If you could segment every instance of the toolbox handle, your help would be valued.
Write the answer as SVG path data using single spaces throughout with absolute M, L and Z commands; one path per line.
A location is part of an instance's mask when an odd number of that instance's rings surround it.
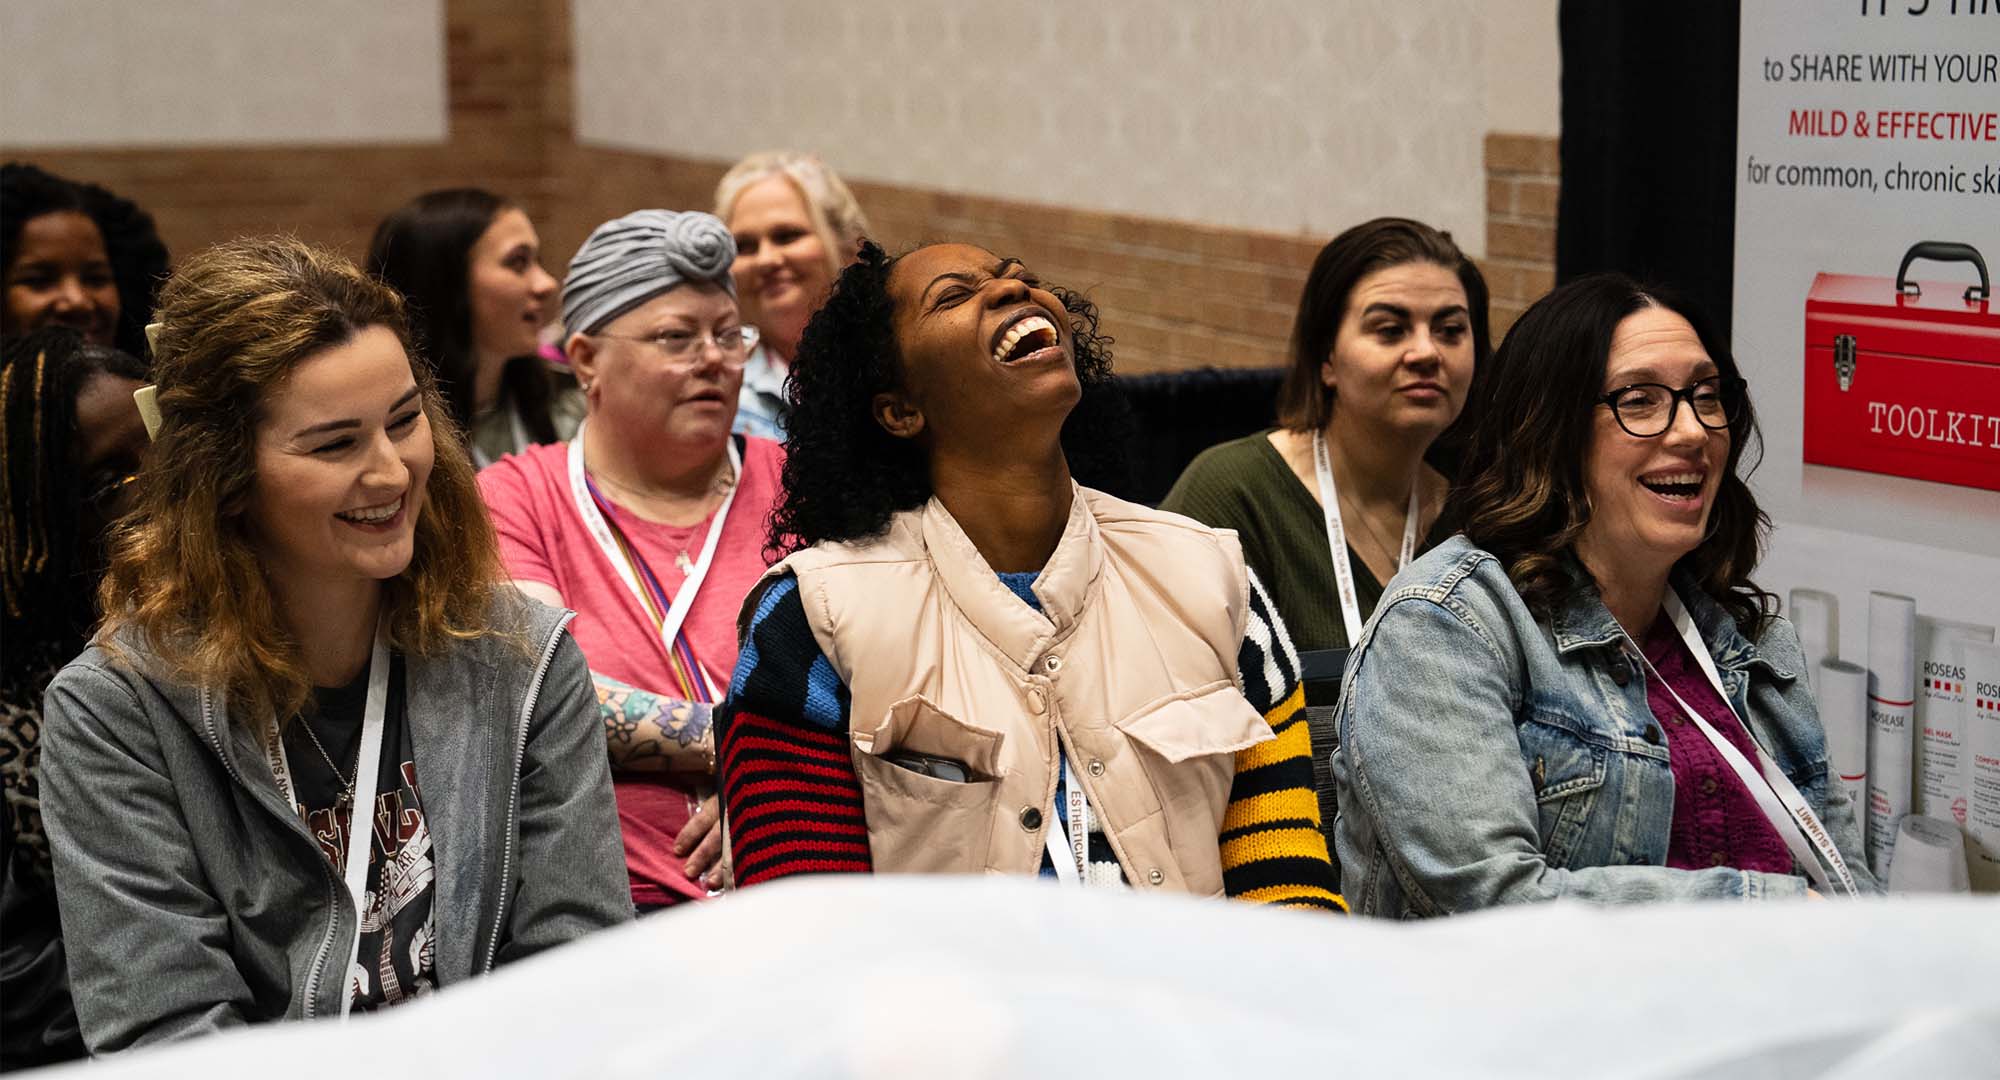
M 1912 245 L 1903 257 L 1897 273 L 1896 285 L 1899 293 L 1914 296 L 1922 295 L 1920 285 L 1906 276 L 1910 266 L 1916 260 L 1971 262 L 1977 270 L 1980 284 L 1967 287 L 1963 297 L 1967 301 L 1984 300 L 1990 298 L 1990 281 L 1987 268 L 1981 255 L 1972 245 L 1957 242 L 1923 241 Z

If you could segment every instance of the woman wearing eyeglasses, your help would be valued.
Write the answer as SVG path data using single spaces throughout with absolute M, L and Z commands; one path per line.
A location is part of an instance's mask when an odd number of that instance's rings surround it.
M 721 837 L 709 784 L 714 758 L 709 719 L 736 662 L 735 617 L 742 598 L 764 570 L 763 525 L 777 494 L 783 450 L 771 440 L 731 434 L 744 366 L 758 334 L 741 320 L 730 271 L 737 245 L 726 227 L 711 214 L 642 210 L 599 226 L 574 256 L 561 294 L 567 354 L 587 400 L 586 420 L 575 438 L 504 459 L 479 475 L 510 575 L 525 594 L 578 612 L 573 631 L 591 665 L 605 723 L 634 902 L 643 911 L 702 897 L 721 883 Z
M 1723 344 L 1685 303 L 1617 275 L 1573 281 L 1532 306 L 1509 334 L 1467 407 L 1477 418 L 1444 517 L 1457 534 L 1399 574 L 1354 653 L 1339 714 L 1337 847 L 1348 897 L 1358 912 L 1395 918 L 1451 914 L 1506 903 L 1565 898 L 1611 903 L 1690 898 L 1768 899 L 1873 891 L 1861 857 L 1854 809 L 1831 778 L 1797 633 L 1750 578 L 1768 525 L 1738 469 L 1757 428 L 1744 383 Z

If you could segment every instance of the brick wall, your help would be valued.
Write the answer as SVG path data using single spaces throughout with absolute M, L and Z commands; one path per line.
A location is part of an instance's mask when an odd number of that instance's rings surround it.
M 1558 137 L 1497 134 L 1488 135 L 1483 152 L 1487 179 L 1487 220 L 1486 257 L 1480 262 L 1492 295 L 1491 314 L 1495 344 L 1525 308 L 1554 286 L 1560 166 Z
M 57 172 L 104 184 L 152 210 L 171 249 L 182 254 L 240 234 L 288 231 L 362 255 L 377 220 L 416 193 L 443 186 L 476 183 L 521 201 L 542 230 L 546 263 L 556 274 L 595 224 L 641 206 L 707 209 L 724 164 L 577 145 L 572 122 L 571 34 L 568 0 L 446 0 L 449 137 L 431 145 L 56 151 L 23 155 Z M 1295 306 L 1312 259 L 1325 239 L 1218 228 L 857 181 L 853 186 L 884 244 L 893 249 L 935 239 L 964 240 L 1025 259 L 1047 280 L 1084 291 L 1097 302 L 1121 371 L 1139 372 L 1192 366 L 1282 366 Z M 1485 145 L 1488 198 L 1487 257 L 1480 263 L 1492 286 L 1496 338 L 1553 281 L 1557 139 L 1494 134 Z

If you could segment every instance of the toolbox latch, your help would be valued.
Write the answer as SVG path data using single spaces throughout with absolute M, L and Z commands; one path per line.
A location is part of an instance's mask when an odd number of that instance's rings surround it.
M 1833 354 L 1834 364 L 1840 390 L 1844 392 L 1851 388 L 1857 365 L 1857 347 L 1856 338 L 1850 334 L 1839 334 L 1834 338 Z

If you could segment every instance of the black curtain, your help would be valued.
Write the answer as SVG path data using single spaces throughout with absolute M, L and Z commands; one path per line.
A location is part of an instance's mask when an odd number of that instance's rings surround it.
M 1739 3 L 1704 0 L 1563 0 L 1560 10 L 1562 61 L 1561 185 L 1557 253 L 1558 282 L 1596 271 L 1619 270 L 1645 281 L 1674 286 L 1708 314 L 1727 341 L 1731 320 L 1739 30 Z

